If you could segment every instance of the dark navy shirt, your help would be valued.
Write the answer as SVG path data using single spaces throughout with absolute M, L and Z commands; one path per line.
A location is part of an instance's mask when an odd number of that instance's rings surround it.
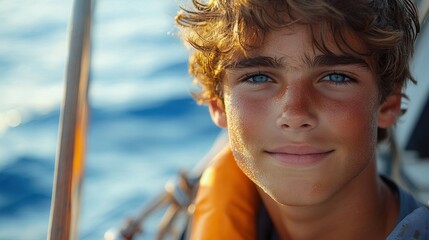
M 399 195 L 400 203 L 398 222 L 395 228 L 389 235 L 386 240 L 429 240 L 429 208 L 416 200 L 412 195 L 402 189 L 392 181 L 384 177 L 383 179 L 392 189 L 396 189 Z

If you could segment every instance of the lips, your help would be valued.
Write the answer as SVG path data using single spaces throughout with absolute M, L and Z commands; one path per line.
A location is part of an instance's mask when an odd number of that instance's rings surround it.
M 265 152 L 278 162 L 288 165 L 307 166 L 311 165 L 316 164 L 324 159 L 335 150 L 321 148 L 312 146 L 286 146 L 283 147 L 266 151 Z

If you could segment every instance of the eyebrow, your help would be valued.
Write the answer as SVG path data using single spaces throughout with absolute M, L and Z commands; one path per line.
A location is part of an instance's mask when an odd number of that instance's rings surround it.
M 303 60 L 307 66 L 312 68 L 319 67 L 326 67 L 340 65 L 359 65 L 365 68 L 370 69 L 370 65 L 362 58 L 349 55 L 335 55 L 318 55 L 314 57 L 305 56 Z M 286 66 L 284 58 L 280 58 L 265 56 L 258 56 L 254 57 L 250 57 L 238 59 L 237 61 L 233 62 L 226 66 L 226 68 L 233 69 L 251 68 L 260 67 L 279 68 L 283 68 Z
M 306 61 L 309 66 L 314 67 L 326 67 L 338 65 L 359 65 L 365 68 L 371 69 L 370 68 L 370 66 L 367 61 L 366 61 L 362 58 L 356 56 L 348 55 L 319 55 L 312 59 L 306 57 L 307 61 Z
M 226 66 L 228 68 L 237 69 L 246 68 L 261 67 L 280 68 L 284 68 L 284 63 L 283 65 L 284 60 L 281 58 L 276 58 L 265 56 L 258 56 L 254 57 L 251 57 L 238 59 L 237 61 L 233 62 Z

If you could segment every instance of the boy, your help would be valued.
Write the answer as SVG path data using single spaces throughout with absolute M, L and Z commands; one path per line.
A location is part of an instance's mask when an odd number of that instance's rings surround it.
M 230 145 L 203 177 L 197 199 L 192 234 L 192 239 L 379 239 L 392 238 L 409 234 L 417 239 L 426 239 L 428 210 L 388 179 L 377 174 L 376 165 L 376 144 L 386 138 L 386 129 L 394 125 L 401 112 L 402 90 L 407 81 L 413 81 L 408 64 L 419 27 L 415 8 L 411 0 L 356 0 L 352 1 L 316 0 L 214 0 L 205 2 L 193 0 L 195 10 L 185 10 L 176 17 L 184 38 L 194 49 L 190 61 L 190 71 L 203 89 L 195 98 L 208 105 L 214 123 L 228 130 Z M 221 165 L 228 165 L 229 150 L 240 170 L 232 171 Z M 214 192 L 220 188 L 224 191 L 230 187 L 236 196 L 223 196 Z M 209 204 L 212 198 L 219 198 L 232 203 L 219 206 Z M 235 203 L 233 198 L 246 198 L 240 203 Z M 210 174 L 215 177 L 207 185 L 207 179 Z M 246 175 L 237 180 L 240 171 Z M 214 170 L 223 177 L 212 175 Z M 226 180 L 224 186 L 219 183 L 222 179 Z M 252 194 L 252 186 L 258 194 Z M 404 219 L 409 222 L 399 224 Z

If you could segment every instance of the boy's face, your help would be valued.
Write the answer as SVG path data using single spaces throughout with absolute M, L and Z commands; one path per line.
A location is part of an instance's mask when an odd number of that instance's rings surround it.
M 325 55 L 313 47 L 306 25 L 295 25 L 291 28 L 273 32 L 268 35 L 262 47 L 251 51 L 247 58 L 237 59 L 230 68 L 226 69 L 223 85 L 224 106 L 215 100 L 209 104 L 213 119 L 219 126 L 226 127 L 229 132 L 231 148 L 240 168 L 260 187 L 274 199 L 282 204 L 295 205 L 309 205 L 323 202 L 342 190 L 374 163 L 377 126 L 387 128 L 394 123 L 400 107 L 400 95 L 388 96 L 386 101 L 380 104 L 375 74 L 370 68 L 370 60 L 363 57 L 352 57 L 343 55 L 333 41 L 329 42 L 335 55 Z M 352 36 L 344 36 L 351 46 L 362 50 L 363 46 Z

